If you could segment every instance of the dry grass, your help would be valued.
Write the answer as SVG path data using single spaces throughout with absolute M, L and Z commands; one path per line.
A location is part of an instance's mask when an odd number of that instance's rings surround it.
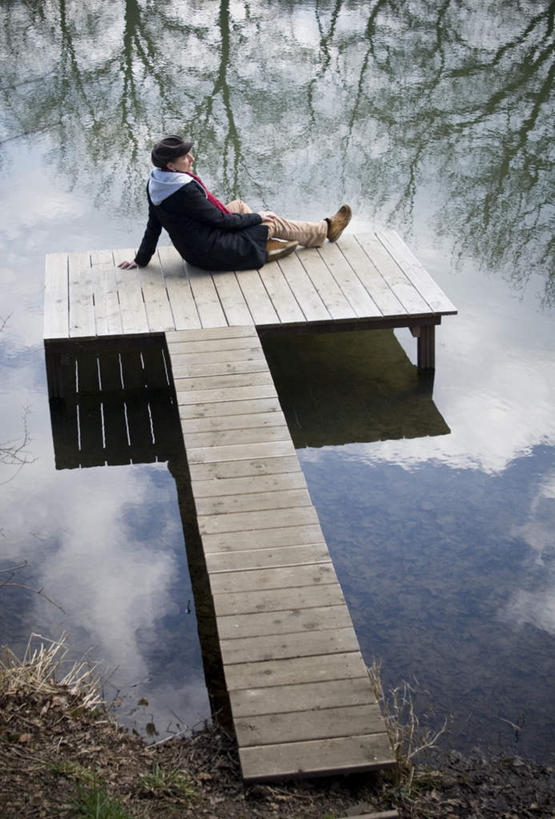
M 417 754 L 435 747 L 438 739 L 445 732 L 447 725 L 447 718 L 437 732 L 422 727 L 415 711 L 413 697 L 414 691 L 408 683 L 404 682 L 389 692 L 389 696 L 385 695 L 381 679 L 381 665 L 375 661 L 368 669 L 369 678 L 374 693 L 380 705 L 386 725 L 386 729 L 397 761 L 397 782 L 407 795 L 411 793 L 416 771 L 413 761 Z
M 0 655 L 0 695 L 12 695 L 16 693 L 26 692 L 45 695 L 58 693 L 61 686 L 71 695 L 79 695 L 83 707 L 94 708 L 102 704 L 99 679 L 96 673 L 97 666 L 91 663 L 85 658 L 71 664 L 68 670 L 63 669 L 69 665 L 68 659 L 67 635 L 63 634 L 58 640 L 51 640 L 33 632 L 29 638 L 23 657 L 19 658 L 12 650 L 3 646 Z

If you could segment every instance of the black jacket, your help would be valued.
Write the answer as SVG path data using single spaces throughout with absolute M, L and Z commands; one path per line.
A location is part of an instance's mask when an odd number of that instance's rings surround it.
M 260 214 L 225 214 L 210 202 L 201 186 L 193 180 L 165 199 L 157 206 L 153 204 L 147 189 L 149 208 L 148 222 L 142 242 L 135 258 L 137 265 L 146 266 L 154 253 L 162 227 L 166 229 L 176 249 L 186 261 L 201 268 L 214 271 L 251 269 L 261 267 L 266 259 L 267 227 L 261 224 Z

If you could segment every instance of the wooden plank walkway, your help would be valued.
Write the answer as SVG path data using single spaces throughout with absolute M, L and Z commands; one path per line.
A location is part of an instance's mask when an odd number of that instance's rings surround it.
M 344 235 L 338 243 L 298 252 L 255 271 L 205 272 L 185 264 L 172 247 L 161 247 L 147 268 L 121 271 L 116 264 L 134 256 L 134 249 L 52 254 L 46 257 L 45 317 L 44 334 L 50 354 L 47 358 L 50 395 L 63 395 L 61 363 L 68 340 L 94 340 L 98 348 L 135 337 L 165 332 L 201 538 L 215 606 L 218 633 L 244 779 L 253 781 L 303 775 L 358 771 L 393 765 L 394 759 L 349 614 L 296 454 L 259 338 L 259 332 L 282 327 L 298 332 L 409 327 L 418 342 L 418 367 L 434 367 L 435 326 L 456 309 L 395 232 L 387 230 L 361 235 Z M 61 460 L 68 464 L 101 461 L 111 422 L 120 425 L 125 396 L 115 396 L 109 406 L 109 423 L 96 395 L 89 396 L 80 386 L 76 389 L 75 412 L 78 426 L 81 408 L 103 419 L 102 441 L 95 431 L 93 453 L 75 452 L 73 423 Z M 122 368 L 113 370 L 80 353 L 76 365 L 89 381 L 92 392 L 117 379 Z M 165 398 L 151 395 L 146 403 L 149 414 L 157 399 L 163 416 Z M 125 366 L 125 383 L 138 367 L 131 357 Z
M 168 332 L 166 336 L 191 478 L 191 485 L 215 607 L 220 644 L 243 775 L 248 782 L 292 776 L 366 770 L 395 764 L 378 704 L 373 694 L 352 623 L 288 430 L 255 327 L 238 327 Z
M 442 316 L 457 313 L 453 305 L 394 231 L 384 230 L 362 235 L 345 235 L 335 244 L 327 243 L 319 249 L 303 249 L 282 260 L 251 271 L 206 272 L 186 264 L 172 247 L 160 247 L 148 267 L 134 270 L 120 270 L 116 264 L 135 255 L 134 249 L 48 255 L 46 262 L 44 339 L 81 338 L 248 325 L 264 328 L 277 327 L 343 329 L 371 327 L 409 327 L 418 340 L 418 365 L 423 368 L 434 367 L 435 326 L 441 323 Z

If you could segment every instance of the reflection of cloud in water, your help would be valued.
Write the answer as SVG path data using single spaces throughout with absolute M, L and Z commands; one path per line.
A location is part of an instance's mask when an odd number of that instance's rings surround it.
M 512 535 L 523 539 L 532 549 L 527 573 L 522 579 L 523 588 L 516 591 L 506 607 L 505 616 L 521 625 L 529 623 L 555 636 L 555 541 L 554 537 L 555 527 L 555 472 L 551 472 L 543 482 L 531 504 L 529 518 L 525 523 L 512 529 Z
M 35 585 L 43 587 L 50 598 L 63 607 L 66 616 L 34 596 L 27 599 L 29 628 L 56 638 L 62 629 L 69 632 L 75 653 L 91 648 L 90 659 L 100 659 L 112 673 L 109 687 L 123 688 L 123 716 L 141 695 L 147 697 L 159 729 L 174 719 L 172 712 L 191 724 L 209 715 L 194 615 L 184 616 L 185 607 L 192 598 L 173 479 L 169 476 L 166 465 L 127 466 L 53 472 L 51 459 L 44 457 L 28 467 L 27 479 L 41 477 L 29 485 L 25 506 L 20 505 L 9 515 L 10 537 L 6 557 L 29 560 Z M 141 712 L 129 718 L 140 725 Z M 168 684 L 168 678 L 181 681 L 179 685 Z

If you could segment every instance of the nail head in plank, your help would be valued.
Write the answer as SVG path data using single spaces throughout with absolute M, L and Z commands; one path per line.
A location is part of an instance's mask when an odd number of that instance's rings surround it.
M 274 744 L 363 735 L 379 734 L 384 732 L 384 724 L 379 705 L 375 703 L 322 709 L 315 708 L 289 713 L 269 714 L 235 718 L 234 723 L 238 743 L 241 748 Z
M 187 277 L 184 262 L 173 246 L 159 246 L 158 251 L 158 256 L 163 271 L 175 327 L 177 332 L 202 327 L 191 289 L 190 283 Z
M 333 319 L 350 318 L 355 317 L 355 312 L 319 254 L 307 249 L 298 252 L 299 259 L 309 277 Z
M 404 271 L 410 280 L 430 306 L 433 312 L 445 314 L 453 314 L 457 312 L 455 307 L 401 238 L 395 230 L 385 230 L 377 232 L 377 237 Z
M 269 398 L 260 398 L 231 401 L 224 401 L 212 403 L 182 404 L 179 408 L 179 416 L 181 419 L 204 418 L 220 418 L 232 415 L 255 414 L 273 412 L 278 413 L 284 424 L 285 421 L 277 395 Z
M 330 629 L 311 632 L 256 636 L 226 640 L 221 640 L 220 644 L 224 666 L 232 665 L 237 663 L 254 662 L 318 655 L 329 655 L 359 650 L 358 642 L 352 625 L 341 629 L 334 627 Z
M 372 316 L 377 315 L 390 316 L 406 314 L 405 308 L 382 275 L 371 257 L 366 254 L 354 235 L 339 239 L 338 247 L 356 273 L 358 277 L 371 297 L 377 308 L 377 312 L 372 311 L 368 315 Z
M 243 533 L 252 530 L 258 530 L 268 528 L 282 528 L 284 524 L 284 512 L 280 509 L 273 510 L 233 513 L 224 514 L 213 516 L 198 516 L 199 530 L 201 534 L 229 533 L 236 532 Z M 287 528 L 291 526 L 317 523 L 318 519 L 315 510 L 311 505 L 289 509 L 286 522 Z
M 221 572 L 227 572 L 248 569 L 258 569 L 282 566 L 298 566 L 315 563 L 327 562 L 331 559 L 325 543 L 298 546 L 275 549 L 241 550 L 229 553 L 219 553 L 205 555 L 207 567 L 210 574 Z
M 214 595 L 214 604 L 217 617 L 236 614 L 277 611 L 318 607 L 329 605 L 334 606 L 344 603 L 344 597 L 339 584 L 331 583 L 322 585 L 304 586 L 288 589 L 275 589 Z
M 315 563 L 297 567 L 279 567 L 263 569 L 243 570 L 213 574 L 210 579 L 212 594 L 222 594 L 253 591 L 261 591 L 266 589 L 287 590 L 299 587 L 320 586 L 338 582 L 331 559 L 326 563 Z
M 214 274 L 213 278 L 227 321 L 230 326 L 235 325 L 255 324 L 238 282 L 234 271 L 221 272 L 223 273 Z
M 245 717 L 269 713 L 268 708 L 273 714 L 309 710 L 316 702 L 319 709 L 368 704 L 374 704 L 376 700 L 369 685 L 368 675 L 356 678 L 280 686 L 269 688 L 256 688 L 239 690 L 230 692 L 230 701 L 234 717 Z
M 186 263 L 187 274 L 202 326 L 209 328 L 219 326 L 229 326 L 220 303 L 211 273 Z
M 221 640 L 227 640 L 244 637 L 285 634 L 299 632 L 311 632 L 333 628 L 346 628 L 353 625 L 345 602 L 337 605 L 316 607 L 307 609 L 292 609 L 288 610 L 219 617 L 217 621 L 218 633 Z
M 194 497 L 197 515 L 214 515 L 241 512 L 277 509 L 285 510 L 293 507 L 312 506 L 310 497 L 306 489 L 294 489 L 259 493 L 253 492 L 242 495 L 236 495 L 205 498 Z
M 237 274 L 238 282 L 255 324 L 259 325 L 272 324 L 280 324 L 279 319 L 269 296 L 260 277 L 258 270 L 247 270 L 241 271 Z
M 295 322 L 303 322 L 305 317 L 288 284 L 278 264 L 270 264 L 262 267 L 259 272 L 274 307 L 282 323 Z
M 392 766 L 396 764 L 386 733 L 379 733 L 362 736 L 316 740 L 302 742 L 240 748 L 239 753 L 243 777 L 247 782 L 266 781 L 288 777 L 357 772 Z
M 318 524 L 290 526 L 284 528 L 255 530 L 238 534 L 234 532 L 211 535 L 204 535 L 202 539 L 205 553 L 225 552 L 252 549 L 261 549 L 286 546 L 307 545 L 314 543 L 325 543 L 319 522 Z
M 302 309 L 307 321 L 330 320 L 330 315 L 326 307 L 306 273 L 296 253 L 281 259 L 278 263 L 287 281 L 296 300 Z
M 349 653 L 267 661 L 234 665 L 225 667 L 225 673 L 228 691 L 283 685 L 307 683 L 329 680 L 342 680 L 367 676 L 367 671 L 359 651 L 357 651 Z

